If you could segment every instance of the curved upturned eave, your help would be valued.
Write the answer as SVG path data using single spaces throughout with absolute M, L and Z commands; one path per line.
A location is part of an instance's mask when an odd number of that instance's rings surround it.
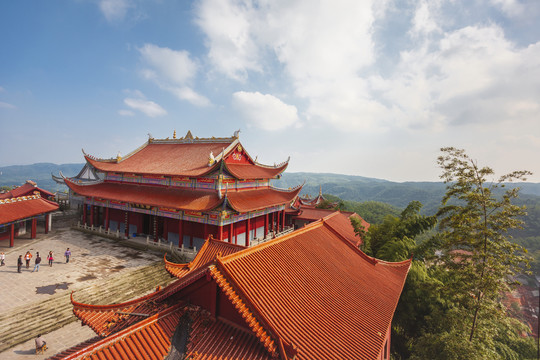
M 289 204 L 293 201 L 300 191 L 302 187 L 301 186 L 291 190 L 283 190 L 274 188 L 264 189 L 260 189 L 230 192 L 227 193 L 227 197 L 228 205 L 236 211 L 242 213 L 264 209 L 270 207 Z
M 275 179 L 279 177 L 279 175 L 285 171 L 288 165 L 288 161 L 275 167 L 265 166 L 258 164 L 238 164 L 224 163 L 226 171 L 236 178 L 242 180 L 272 179 Z
M 72 180 L 65 178 L 66 185 L 75 193 L 79 195 L 94 198 L 140 204 L 156 207 L 170 208 L 185 211 L 208 211 L 220 206 L 224 199 L 219 199 L 217 192 L 205 191 L 196 191 L 180 189 L 175 189 L 135 184 L 124 184 L 104 182 L 89 184 L 76 184 Z

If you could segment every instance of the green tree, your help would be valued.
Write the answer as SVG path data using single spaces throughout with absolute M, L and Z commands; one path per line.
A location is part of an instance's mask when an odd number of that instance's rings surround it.
M 441 149 L 443 153 L 437 160 L 443 171 L 441 177 L 448 186 L 437 215 L 439 220 L 439 235 L 432 240 L 441 252 L 432 259 L 437 276 L 442 283 L 441 293 L 446 305 L 431 314 L 433 328 L 428 331 L 417 342 L 415 359 L 436 352 L 441 359 L 517 359 L 520 340 L 515 328 L 515 321 L 511 321 L 499 300 L 503 292 L 509 290 L 508 279 L 515 275 L 527 261 L 523 247 L 510 241 L 508 230 L 520 227 L 521 223 L 519 217 L 525 215 L 525 209 L 512 203 L 518 196 L 519 188 L 507 189 L 499 196 L 495 195 L 505 182 L 524 180 L 530 173 L 526 171 L 516 171 L 492 180 L 495 171 L 488 167 L 481 167 L 462 150 L 450 147 Z

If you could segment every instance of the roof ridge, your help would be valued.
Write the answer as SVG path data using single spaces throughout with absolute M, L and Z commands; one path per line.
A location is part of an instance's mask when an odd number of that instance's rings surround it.
M 39 193 L 32 195 L 23 196 L 8 198 L 1 200 L 0 201 L 0 205 L 3 204 L 7 204 L 22 201 L 26 201 L 30 200 L 41 199 L 41 195 Z
M 314 228 L 319 227 L 323 225 L 320 219 L 316 221 L 308 224 L 290 233 L 280 236 L 276 238 L 257 245 L 252 247 L 250 247 L 236 253 L 230 254 L 226 256 L 217 258 L 220 262 L 225 263 L 248 255 L 249 254 L 260 251 L 265 248 L 282 242 L 288 240 L 291 236 L 295 236 L 311 230 Z
M 225 268 L 221 266 L 222 270 L 220 271 L 215 264 L 210 267 L 210 274 L 214 279 L 219 287 L 228 298 L 249 327 L 262 344 L 271 354 L 275 354 L 279 350 L 275 340 L 279 342 L 280 338 L 273 327 L 269 324 L 267 320 L 242 289 L 235 290 L 228 279 L 222 274 L 222 272 L 226 273 L 228 277 L 232 277 Z M 273 333 L 268 333 L 261 323 L 260 318 L 263 320 Z M 246 304 L 244 298 L 246 298 L 252 308 L 257 312 L 258 318 Z M 221 264 L 219 257 L 217 263 Z M 239 290 L 241 294 L 238 294 Z M 271 339 L 274 337 L 277 339 Z
M 413 259 L 408 259 L 398 262 L 391 262 L 379 259 L 368 255 L 361 250 L 355 246 L 348 240 L 337 230 L 329 222 L 325 221 L 341 212 L 337 209 L 336 212 L 328 215 L 322 218 L 321 220 L 324 224 L 327 227 L 334 233 L 345 243 L 353 249 L 362 257 L 366 260 L 374 265 L 379 264 L 394 266 L 398 266 L 410 263 Z

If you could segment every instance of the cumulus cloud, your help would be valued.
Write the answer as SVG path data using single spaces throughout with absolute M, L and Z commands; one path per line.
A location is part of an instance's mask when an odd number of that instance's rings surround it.
M 242 91 L 233 93 L 233 104 L 248 124 L 262 129 L 271 131 L 280 130 L 295 125 L 299 126 L 299 120 L 296 107 L 285 103 L 273 96 L 268 94 L 262 94 L 258 92 L 247 92 Z
M 272 79 L 283 77 L 293 90 L 292 96 L 302 100 L 302 113 L 306 120 L 326 122 L 344 130 L 379 131 L 395 127 L 410 129 L 427 128 L 440 132 L 448 126 L 473 122 L 499 122 L 509 120 L 530 121 L 539 105 L 540 93 L 538 82 L 540 62 L 538 52 L 539 42 L 524 48 L 519 47 L 507 38 L 502 28 L 495 23 L 471 17 L 458 3 L 443 0 L 418 2 L 409 19 L 405 16 L 406 31 L 392 35 L 400 38 L 399 49 L 394 60 L 385 59 L 387 66 L 382 72 L 378 62 L 385 55 L 375 40 L 387 40 L 376 36 L 375 20 L 384 23 L 385 6 L 402 6 L 390 2 L 350 1 L 296 1 L 202 0 L 196 8 L 196 22 L 205 34 L 209 60 L 216 70 L 231 79 L 243 81 L 250 77 Z M 520 11 L 519 3 L 513 0 L 486 0 L 482 6 L 490 4 L 508 13 Z
M 257 29 L 257 24 L 253 22 L 253 18 L 260 15 L 248 1 L 224 0 L 208 0 L 199 2 L 196 11 L 196 17 L 195 21 L 207 36 L 208 56 L 209 60 L 219 71 L 236 80 L 246 80 L 248 71 L 261 71 L 259 52 L 259 47 L 255 38 Z
M 124 104 L 133 109 L 141 112 L 150 117 L 155 117 L 167 115 L 167 111 L 158 104 L 152 101 L 141 98 L 124 98 Z M 119 113 L 122 111 L 121 115 L 125 116 L 129 114 L 129 110 L 120 110 Z
M 154 81 L 159 87 L 172 93 L 180 99 L 187 101 L 197 106 L 206 106 L 210 105 L 210 100 L 194 91 L 190 86 L 198 71 L 198 66 L 196 62 L 191 59 L 189 52 L 182 50 L 176 50 L 151 44 L 146 44 L 138 49 L 142 60 L 149 67 L 142 70 L 141 73 L 144 78 Z
M 107 21 L 112 22 L 122 20 L 125 16 L 130 5 L 128 0 L 99 0 L 99 7 L 101 11 L 107 20 Z

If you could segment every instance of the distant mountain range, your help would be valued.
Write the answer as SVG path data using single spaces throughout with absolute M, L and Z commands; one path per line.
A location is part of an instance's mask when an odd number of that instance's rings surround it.
M 441 199 L 445 191 L 446 185 L 441 182 L 395 182 L 367 177 L 326 173 L 312 173 L 300 172 L 298 173 L 284 173 L 281 179 L 273 181 L 275 186 L 283 188 L 295 187 L 306 182 L 301 194 L 317 195 L 321 186 L 323 193 L 335 195 L 344 200 L 361 202 L 370 201 L 377 201 L 387 203 L 403 209 L 411 200 L 417 200 L 424 204 L 424 213 L 434 213 L 440 204 Z M 67 188 L 54 182 L 51 177 L 51 173 L 58 175 L 60 171 L 66 176 L 70 177 L 77 175 L 84 165 L 83 163 L 69 164 L 38 163 L 30 165 L 17 165 L 0 167 L 0 186 L 22 185 L 26 180 L 32 180 L 37 182 L 38 186 L 50 191 L 65 191 Z M 540 183 L 508 184 L 508 186 L 521 186 L 521 197 L 526 199 L 530 197 L 536 200 L 540 200 Z

